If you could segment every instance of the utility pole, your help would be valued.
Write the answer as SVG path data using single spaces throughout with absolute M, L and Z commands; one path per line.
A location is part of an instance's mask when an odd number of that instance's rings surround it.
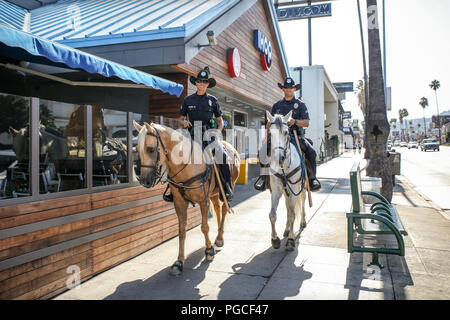
M 386 32 L 385 13 L 385 0 L 383 0 L 383 13 L 382 11 L 383 19 L 383 69 L 384 83 L 385 101 L 387 107 L 387 86 L 386 67 Z
M 309 17 L 308 20 L 308 39 L 309 57 L 309 66 L 312 66 L 312 28 L 311 17 Z M 311 0 L 308 0 L 308 4 L 310 7 L 311 3 Z

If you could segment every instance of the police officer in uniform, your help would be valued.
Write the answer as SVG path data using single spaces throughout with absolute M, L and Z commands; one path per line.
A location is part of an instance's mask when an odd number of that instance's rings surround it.
M 190 76 L 190 82 L 197 87 L 196 93 L 186 97 L 183 102 L 179 112 L 181 125 L 189 130 L 192 137 L 194 138 L 194 130 L 195 122 L 201 122 L 202 132 L 202 138 L 207 129 L 217 129 L 220 133 L 223 129 L 223 122 L 222 113 L 217 99 L 213 96 L 206 93 L 206 88 L 213 88 L 216 84 L 216 80 L 209 77 L 210 73 L 209 67 L 206 67 L 198 73 L 197 77 Z M 223 161 L 217 164 L 218 170 L 221 177 L 222 183 L 227 201 L 232 201 L 233 196 L 232 187 L 232 179 L 230 170 L 227 162 L 225 153 L 221 142 L 217 143 L 215 151 L 220 153 L 217 157 L 222 156 Z M 215 140 L 213 136 L 211 141 L 203 141 L 202 145 L 204 150 L 209 143 Z M 169 194 L 163 198 L 167 201 L 173 201 L 173 195 Z M 221 193 L 219 198 L 223 199 Z
M 304 136 L 303 129 L 304 128 L 309 126 L 309 115 L 306 105 L 300 100 L 295 98 L 295 92 L 301 88 L 301 84 L 295 84 L 294 80 L 289 77 L 285 79 L 284 84 L 278 83 L 278 85 L 283 91 L 285 97 L 273 105 L 271 112 L 272 115 L 279 114 L 285 115 L 292 111 L 292 119 L 288 124 L 290 127 L 291 137 L 293 137 L 293 130 L 297 130 L 299 139 L 300 147 L 310 165 L 310 170 L 308 170 L 309 185 L 312 191 L 317 191 L 322 187 L 316 177 L 316 153 L 311 144 Z M 268 177 L 267 175 L 261 177 L 255 184 L 255 188 L 262 191 L 266 188 Z M 268 136 L 270 125 L 268 122 L 266 129 L 266 141 Z M 266 167 L 270 164 L 265 164 L 261 163 L 262 168 Z M 294 146 L 296 143 L 294 139 L 293 139 Z

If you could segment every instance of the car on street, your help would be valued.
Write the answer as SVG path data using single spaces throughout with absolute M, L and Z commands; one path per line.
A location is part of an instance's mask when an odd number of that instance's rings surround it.
M 420 145 L 421 151 L 425 151 L 429 150 L 438 151 L 440 150 L 438 141 L 433 139 L 423 139 Z
M 395 140 L 393 146 L 399 146 L 400 145 L 400 141 L 399 140 Z
M 408 144 L 405 142 L 401 142 L 400 145 L 400 147 L 407 147 Z
M 414 148 L 418 149 L 418 143 L 416 141 L 412 141 L 408 143 L 408 149 Z

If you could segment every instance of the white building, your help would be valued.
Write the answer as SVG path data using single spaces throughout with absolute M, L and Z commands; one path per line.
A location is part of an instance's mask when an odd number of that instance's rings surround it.
M 313 146 L 319 157 L 325 153 L 325 130 L 330 138 L 335 135 L 339 138 L 339 145 L 338 152 L 341 153 L 343 149 L 344 137 L 344 133 L 342 130 L 342 118 L 339 111 L 339 98 L 338 94 L 323 65 L 315 65 L 313 66 L 306 66 L 299 68 L 291 68 L 291 74 L 296 83 L 302 83 L 302 88 L 299 95 L 302 101 L 306 104 L 310 118 L 310 124 L 306 131 L 306 137 L 313 141 Z

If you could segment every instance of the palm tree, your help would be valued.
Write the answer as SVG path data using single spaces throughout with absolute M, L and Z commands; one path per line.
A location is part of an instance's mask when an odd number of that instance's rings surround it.
M 423 119 L 424 123 L 425 137 L 426 139 L 426 131 L 425 114 L 425 109 L 428 105 L 428 99 L 426 97 L 422 97 L 419 103 L 422 106 L 423 110 Z
M 366 169 L 366 175 L 374 177 L 380 177 L 382 182 L 381 193 L 389 202 L 392 198 L 393 184 L 391 170 L 389 164 L 386 151 L 386 145 L 390 130 L 390 126 L 387 117 L 382 62 L 381 58 L 380 37 L 378 22 L 378 13 L 377 0 L 367 0 L 368 35 L 369 67 L 369 82 L 367 94 L 368 98 L 367 113 L 366 122 L 367 134 L 365 138 L 369 143 L 370 149 L 368 155 L 368 165 Z
M 399 110 L 399 117 L 400 125 L 403 126 L 403 119 L 405 119 L 409 114 L 406 108 L 404 108 Z M 406 129 L 406 123 L 405 123 L 403 131 L 403 135 Z
M 439 113 L 438 104 L 437 93 L 437 89 L 441 88 L 440 87 L 440 82 L 437 80 L 433 80 L 429 86 L 431 86 L 429 87 L 435 91 L 436 102 L 437 112 L 437 119 L 439 130 L 439 142 L 441 142 L 441 127 Z

